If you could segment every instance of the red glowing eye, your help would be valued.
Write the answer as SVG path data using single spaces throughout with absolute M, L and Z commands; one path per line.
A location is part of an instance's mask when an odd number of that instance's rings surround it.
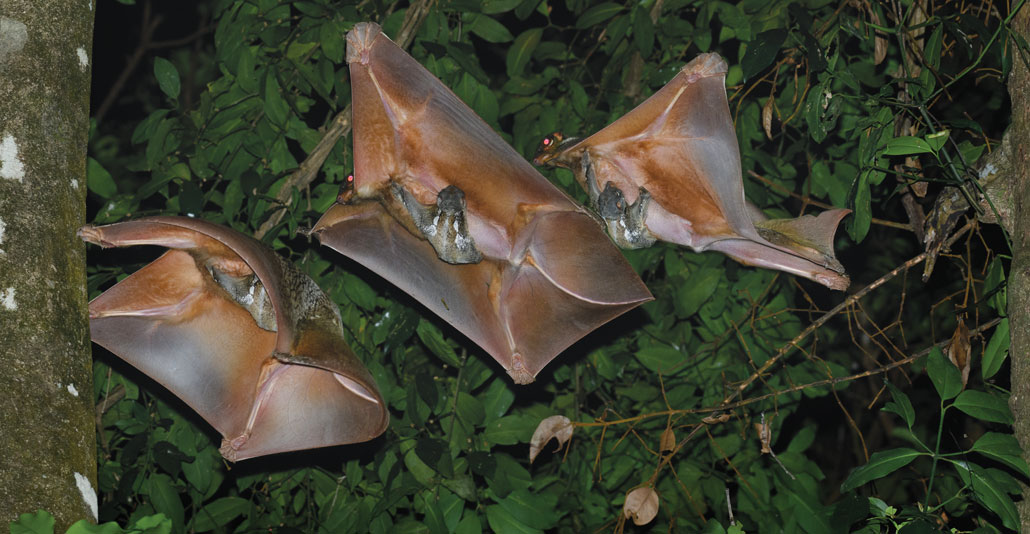
M 543 141 L 543 145 L 545 146 L 549 146 L 551 144 L 552 140 L 549 138 L 545 138 Z
M 348 183 L 352 183 L 354 180 L 354 176 L 355 175 L 351 174 L 347 176 L 347 181 Z

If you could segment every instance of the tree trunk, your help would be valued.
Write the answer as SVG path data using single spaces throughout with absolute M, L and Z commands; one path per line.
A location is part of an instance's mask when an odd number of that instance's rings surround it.
M 1008 305 L 1011 328 L 1011 376 L 1012 392 L 1010 403 L 1015 419 L 1015 434 L 1024 451 L 1030 451 L 1030 181 L 1027 176 L 1030 172 L 1030 72 L 1024 64 L 1022 56 L 1012 43 L 1013 69 L 1008 84 L 1012 109 L 1012 121 L 1008 134 L 1011 138 L 1011 167 L 1014 172 L 1010 177 L 1014 204 L 1013 220 L 1010 226 L 1013 251 L 1008 296 Z M 1030 38 L 1030 10 L 1023 8 L 1013 20 L 1011 27 L 1013 31 Z M 1025 497 L 1018 505 L 1022 532 L 1030 532 L 1030 500 Z M 1030 455 L 1024 452 L 1024 457 L 1030 459 Z
M 92 378 L 86 302 L 85 248 L 74 232 L 84 222 L 94 0 L 0 0 L 0 363 L 0 501 L 0 531 L 20 514 L 44 509 L 56 516 L 59 533 L 77 519 L 97 519 L 95 434 Z

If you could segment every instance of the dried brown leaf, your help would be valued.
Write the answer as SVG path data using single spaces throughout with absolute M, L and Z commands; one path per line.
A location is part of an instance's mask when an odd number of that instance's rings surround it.
M 707 424 L 712 424 L 721 423 L 725 422 L 729 420 L 730 415 L 725 413 L 717 415 L 706 417 L 701 420 Z
M 663 431 L 660 441 L 660 453 L 663 454 L 671 453 L 674 449 L 676 444 L 675 434 L 670 426 Z
M 540 452 L 543 446 L 553 438 L 558 440 L 558 447 L 554 450 L 558 450 L 572 438 L 573 428 L 571 421 L 567 417 L 559 415 L 555 415 L 544 419 L 540 422 L 531 439 L 529 457 L 531 464 Z
M 961 372 L 963 389 L 967 383 L 971 365 L 971 353 L 970 336 L 969 331 L 965 324 L 963 319 L 960 318 L 955 331 L 951 340 L 947 346 L 945 351 L 949 359 Z
M 761 442 L 761 454 L 768 454 L 772 453 L 771 446 L 771 429 L 767 422 L 763 419 L 762 423 L 755 423 L 754 426 Z
M 762 125 L 765 133 L 768 139 L 772 141 L 772 128 L 773 110 L 774 100 L 771 94 L 762 110 Z
M 623 511 L 625 518 L 631 518 L 636 525 L 644 525 L 650 522 L 656 517 L 659 507 L 659 497 L 656 491 L 651 487 L 641 487 L 630 491 L 626 496 Z

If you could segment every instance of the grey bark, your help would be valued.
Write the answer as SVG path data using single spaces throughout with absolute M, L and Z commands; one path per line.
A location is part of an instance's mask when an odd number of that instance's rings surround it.
M 1013 172 L 1009 177 L 1014 219 L 1010 227 L 1013 251 L 1008 294 L 1008 308 L 1011 327 L 1011 346 L 1010 351 L 1012 392 L 1010 403 L 1015 419 L 1014 427 L 1015 435 L 1025 451 L 1030 451 L 1030 181 L 1027 176 L 1030 172 L 1030 74 L 1018 51 L 1013 50 L 1013 69 L 1008 85 L 1012 106 L 1012 123 L 1009 130 L 1011 138 L 1011 168 Z M 1030 37 L 1030 10 L 1023 8 L 1013 20 L 1012 29 L 1025 37 Z M 1030 502 L 1024 494 L 1024 499 L 1017 504 L 1022 532 L 1030 532 Z M 1030 458 L 1028 454 L 1024 452 L 1024 458 Z
M 85 249 L 74 233 L 84 222 L 86 185 L 86 148 L 88 135 L 94 0 L 0 0 L 0 365 L 0 531 L 21 514 L 44 509 L 56 516 L 58 533 L 78 519 L 96 519 L 96 465 L 92 378 L 86 300 Z

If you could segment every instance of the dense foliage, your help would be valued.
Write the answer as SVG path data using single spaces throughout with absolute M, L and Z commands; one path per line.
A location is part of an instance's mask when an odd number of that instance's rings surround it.
M 791 216 L 835 206 L 854 209 L 837 241 L 838 255 L 853 277 L 852 294 L 923 251 L 912 225 L 940 191 L 957 185 L 976 193 L 974 163 L 997 144 L 1008 118 L 1004 81 L 1013 61 L 1026 61 L 1025 44 L 1005 28 L 1011 14 L 1001 5 L 901 0 L 890 2 L 648 0 L 624 3 L 577 0 L 441 0 L 429 6 L 366 1 L 351 6 L 327 0 L 216 0 L 195 9 L 215 27 L 181 48 L 160 49 L 133 94 L 126 91 L 92 136 L 89 184 L 94 222 L 105 223 L 148 214 L 190 214 L 257 235 L 312 276 L 340 306 L 350 341 L 379 384 L 393 418 L 386 434 L 373 442 L 225 464 L 212 429 L 166 392 L 96 346 L 95 385 L 99 413 L 101 520 L 132 524 L 158 512 L 171 519 L 171 532 L 586 532 L 590 531 L 881 532 L 1018 528 L 1013 497 L 1030 474 L 1011 433 L 1007 387 L 1005 302 L 1006 240 L 1000 229 L 973 224 L 938 262 L 929 283 L 902 269 L 873 291 L 851 298 L 784 274 L 741 266 L 721 255 L 666 245 L 625 253 L 657 299 L 607 325 L 560 355 L 530 386 L 518 387 L 481 350 L 376 275 L 311 241 L 302 233 L 330 206 L 351 166 L 350 136 L 338 137 L 309 187 L 303 163 L 334 125 L 346 131 L 350 98 L 343 36 L 356 21 L 377 20 L 392 37 L 413 26 L 409 51 L 527 157 L 550 131 L 588 135 L 633 108 L 699 52 L 718 51 L 731 65 L 727 81 L 750 200 L 773 216 Z M 91 251 L 90 296 L 153 257 L 156 251 Z M 527 445 L 540 420 L 558 414 L 576 423 L 570 444 L 556 453 L 549 445 L 530 465 Z M 659 498 L 657 518 L 638 528 L 622 514 L 627 492 L 653 487 Z M 945 354 L 961 355 L 967 326 L 972 367 L 967 379 Z M 566 170 L 543 172 L 580 201 L 586 199 Z M 145 528 L 170 528 L 156 519 Z

